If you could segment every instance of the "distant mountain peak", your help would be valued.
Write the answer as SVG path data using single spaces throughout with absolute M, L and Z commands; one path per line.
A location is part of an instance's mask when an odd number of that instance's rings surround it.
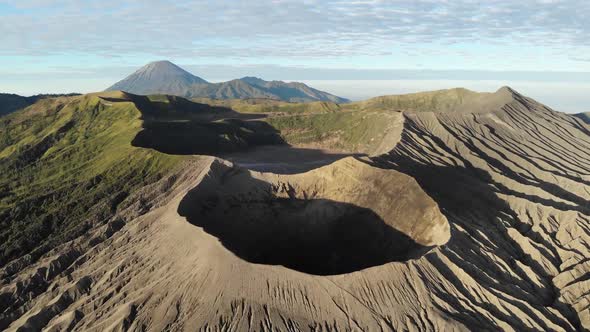
M 155 65 L 171 65 L 176 66 L 175 64 L 168 60 L 156 60 L 158 61 L 153 61 L 147 64 L 146 66 Z
M 192 74 L 173 63 L 167 60 L 161 60 L 148 63 L 126 78 L 109 87 L 106 91 L 120 90 L 138 94 L 150 94 L 163 93 L 177 95 L 185 95 L 189 89 L 194 85 L 209 83 L 203 79 Z
M 197 77 L 175 64 L 167 60 L 159 60 L 161 61 L 156 61 L 148 63 L 137 71 L 135 72 L 158 71 L 163 72 L 168 74 L 177 75 L 183 75 Z
M 254 76 L 247 76 L 240 79 L 239 80 L 247 83 L 250 84 L 258 86 L 262 86 L 269 82 Z
M 179 66 L 167 60 L 162 60 L 151 62 L 136 71 L 136 73 L 143 74 L 155 75 L 160 76 L 163 78 L 178 77 L 191 83 L 208 83 L 204 79 L 200 78 L 185 70 Z
M 216 83 L 210 83 L 196 76 L 167 60 L 159 60 L 147 64 L 126 78 L 110 87 L 106 91 L 119 90 L 141 95 L 156 94 L 167 94 L 185 97 L 205 97 L 219 99 L 240 99 L 259 98 L 274 99 L 293 102 L 329 101 L 339 103 L 349 102 L 349 100 L 321 91 L 312 88 L 302 83 L 292 82 L 288 83 L 281 81 L 267 81 L 254 76 L 248 76 L 226 82 Z
M 239 80 L 246 81 L 259 81 L 266 82 L 266 81 L 258 77 L 254 76 L 246 76 L 244 77 L 243 77 Z

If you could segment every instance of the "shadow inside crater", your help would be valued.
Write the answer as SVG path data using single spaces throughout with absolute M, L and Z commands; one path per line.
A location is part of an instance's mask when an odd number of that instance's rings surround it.
M 179 155 L 206 154 L 215 154 L 240 151 L 250 147 L 264 145 L 285 144 L 278 131 L 268 123 L 260 120 L 264 118 L 265 114 L 251 114 L 239 113 L 229 108 L 197 103 L 180 97 L 168 96 L 144 96 L 128 95 L 130 99 L 141 112 L 142 129 L 132 141 L 132 146 L 154 149 L 163 153 Z M 112 99 L 102 98 L 108 101 Z
M 276 174 L 293 174 L 306 172 L 332 163 L 336 161 L 350 156 L 359 157 L 365 156 L 365 154 L 327 151 L 319 149 L 294 147 L 286 144 L 282 145 L 268 145 L 231 153 L 219 154 L 220 157 L 240 166 L 241 167 L 260 172 L 272 172 Z
M 188 120 L 175 121 L 151 120 L 144 120 L 143 128 L 132 141 L 133 146 L 153 149 L 167 154 L 184 155 L 202 154 L 215 155 L 222 153 L 241 151 L 256 146 L 265 145 L 286 144 L 280 136 L 278 131 L 264 121 L 246 121 L 235 119 L 225 119 L 216 121 Z
M 325 199 L 298 199 L 291 193 L 277 197 L 278 186 L 253 178 L 244 170 L 218 164 L 221 169 L 216 176 L 208 176 L 182 199 L 177 212 L 193 224 L 219 239 L 223 246 L 246 261 L 259 264 L 282 265 L 288 268 L 315 275 L 330 275 L 347 273 L 396 261 L 402 261 L 421 256 L 430 248 L 418 244 L 412 239 L 388 225 L 372 210 L 351 204 Z
M 358 154 L 328 152 L 319 149 L 291 147 L 282 137 L 280 131 L 262 119 L 268 115 L 240 113 L 228 108 L 197 103 L 183 98 L 170 96 L 152 96 L 166 101 L 151 100 L 145 96 L 128 95 L 129 99 L 133 101 L 141 113 L 142 127 L 132 141 L 133 146 L 153 149 L 164 153 L 176 155 L 210 155 L 227 159 L 246 168 L 259 171 L 289 174 L 303 172 L 326 165 L 345 157 Z M 102 98 L 108 102 L 123 101 L 128 99 Z

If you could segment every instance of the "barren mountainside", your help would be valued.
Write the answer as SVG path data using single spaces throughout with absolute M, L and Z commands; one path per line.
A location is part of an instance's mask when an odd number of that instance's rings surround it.
M 300 104 L 263 101 L 194 101 L 172 96 L 139 96 L 119 91 L 44 100 L 0 119 L 6 138 L 0 141 L 0 259 L 0 328 L 11 331 L 112 330 L 292 331 L 487 330 L 577 331 L 590 329 L 590 125 L 578 117 L 555 111 L 506 87 L 484 95 L 462 89 L 398 96 L 387 96 L 351 104 L 322 103 Z M 270 83 L 247 78 L 250 86 Z

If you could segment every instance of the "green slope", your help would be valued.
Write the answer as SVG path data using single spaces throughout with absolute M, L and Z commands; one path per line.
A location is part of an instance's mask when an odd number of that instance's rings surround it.
M 114 216 L 117 210 L 132 203 L 137 190 L 159 180 L 180 168 L 180 163 L 194 154 L 214 154 L 236 151 L 258 145 L 284 143 L 277 131 L 265 122 L 254 120 L 226 108 L 196 103 L 182 98 L 162 95 L 138 96 L 116 91 L 81 96 L 43 99 L 25 109 L 0 118 L 0 266 L 15 258 L 31 253 L 33 258 L 56 246 L 81 234 L 92 225 L 105 222 Z
M 493 93 L 482 93 L 460 88 L 424 92 L 396 95 L 387 95 L 356 102 L 339 104 L 332 102 L 319 102 L 295 103 L 261 98 L 245 99 L 233 99 L 221 100 L 206 98 L 194 98 L 193 101 L 230 108 L 238 112 L 253 113 L 283 113 L 287 114 L 302 113 L 321 113 L 360 110 L 383 111 L 428 112 L 462 112 L 475 113 L 493 110 L 513 99 L 513 91 L 506 86 Z
M 222 99 L 200 98 L 193 98 L 192 100 L 196 102 L 217 106 L 229 108 L 238 112 L 245 113 L 282 113 L 286 114 L 305 113 L 312 113 L 335 112 L 347 107 L 348 104 L 339 104 L 332 102 L 319 101 L 315 102 L 299 103 L 295 103 L 270 99 L 265 99 L 261 98 L 257 99 Z
M 42 94 L 26 97 L 14 94 L 8 94 L 0 93 L 0 116 L 6 115 L 18 110 L 23 109 L 31 105 L 40 100 L 48 98 L 54 98 L 62 96 L 74 96 L 80 94 Z
M 272 127 L 279 131 L 282 138 L 288 143 L 294 145 L 306 145 L 319 148 L 339 150 L 354 153 L 364 153 L 371 154 L 377 152 L 378 147 L 384 140 L 386 135 L 390 132 L 401 117 L 399 113 L 395 112 L 365 110 L 361 111 L 346 111 L 335 113 L 300 114 L 289 116 L 270 117 L 266 120 Z
M 159 179 L 179 162 L 179 157 L 166 155 L 152 150 L 133 147 L 130 143 L 142 127 L 141 114 L 132 102 L 106 103 L 95 95 L 72 98 L 45 100 L 26 109 L 0 119 L 0 210 L 0 265 L 11 259 L 29 253 L 34 249 L 33 257 L 84 232 L 91 224 L 105 221 L 113 215 L 121 202 L 136 189 Z
M 327 102 L 294 103 L 265 99 L 241 99 L 219 100 L 204 98 L 192 99 L 199 102 L 226 108 L 242 113 L 265 114 L 264 121 L 270 125 L 269 130 L 274 130 L 286 143 L 294 145 L 312 145 L 317 147 L 355 152 L 363 152 L 370 151 L 370 146 L 377 144 L 392 123 L 392 118 L 398 112 L 372 107 L 362 107 L 358 104 L 339 104 Z
M 26 97 L 21 96 L 14 94 L 0 94 L 0 116 L 8 114 L 20 109 L 24 108 L 28 106 L 33 103 Z
M 462 88 L 458 88 L 425 92 L 397 95 L 382 96 L 369 99 L 365 101 L 354 103 L 354 107 L 362 109 L 385 110 L 398 110 L 412 112 L 458 112 L 479 113 L 497 109 L 513 99 L 513 91 L 507 87 L 503 87 L 493 93 L 481 93 Z

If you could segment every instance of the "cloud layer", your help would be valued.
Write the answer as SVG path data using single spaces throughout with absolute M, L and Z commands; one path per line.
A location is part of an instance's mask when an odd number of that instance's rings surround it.
M 0 1 L 0 29 L 1 55 L 91 54 L 109 56 L 125 56 L 131 54 L 153 54 L 170 57 L 223 57 L 246 58 L 265 56 L 288 57 L 322 57 L 387 55 L 396 52 L 416 52 L 440 50 L 449 45 L 481 43 L 488 45 L 542 45 L 557 52 L 570 52 L 573 59 L 578 48 L 590 46 L 590 24 L 585 16 L 590 12 L 590 2 L 567 0 L 478 1 L 474 0 L 390 0 L 317 1 L 313 0 L 204 1 L 120 0 L 32 0 Z

